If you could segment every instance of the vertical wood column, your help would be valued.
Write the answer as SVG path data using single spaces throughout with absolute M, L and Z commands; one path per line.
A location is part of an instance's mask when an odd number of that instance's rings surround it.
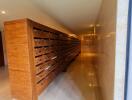
M 30 29 L 27 24 L 28 24 L 26 19 L 23 20 L 6 22 L 5 25 L 5 37 L 7 52 L 8 64 L 9 70 L 10 84 L 11 88 L 12 98 L 16 100 L 37 100 L 37 96 L 34 84 L 35 82 L 33 70 L 34 70 L 33 60 L 32 43 L 30 39 L 32 39 L 31 32 L 30 34 Z M 31 62 L 32 60 L 32 64 Z
M 43 92 L 48 85 L 52 82 L 57 75 L 65 69 L 66 69 L 69 64 L 75 59 L 80 52 L 80 41 L 76 38 L 69 35 L 40 24 L 29 19 L 25 19 L 21 20 L 22 19 L 14 21 L 9 21 L 5 23 L 5 37 L 7 53 L 10 80 L 12 97 L 15 100 L 37 100 L 39 95 Z

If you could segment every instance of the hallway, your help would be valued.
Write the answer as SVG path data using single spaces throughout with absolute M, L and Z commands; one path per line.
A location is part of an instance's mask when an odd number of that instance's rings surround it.
M 100 95 L 98 89 L 98 85 L 97 81 L 96 76 L 95 66 L 93 66 L 93 63 L 95 63 L 96 57 L 97 56 L 96 54 L 88 53 L 81 53 L 77 58 L 69 67 L 67 72 L 65 73 L 60 74 L 50 85 L 46 90 L 45 92 L 40 95 L 39 100 L 101 100 L 100 97 Z
M 0 78 L 0 100 L 123 100 L 125 95 L 124 93 L 126 78 L 126 69 L 127 57 L 126 53 L 128 48 L 127 49 L 128 35 L 128 18 L 129 12 L 128 10 L 129 0 L 124 1 L 124 0 L 59 0 L 13 0 L 0 0 L 0 56 Z M 66 72 L 63 72 L 66 66 L 68 68 Z M 8 73 L 10 73 L 10 82 L 8 77 L 9 77 Z M 4 68 L 3 66 L 9 66 Z M 72 62 L 73 58 L 75 60 Z M 67 65 L 70 63 L 68 67 Z
M 94 54 L 85 52 L 80 54 L 75 61 L 73 61 L 69 67 L 66 73 L 61 73 L 48 87 L 39 97 L 39 100 L 75 100 L 101 100 L 100 97 L 100 95 L 98 89 L 98 81 L 97 83 L 96 75 L 95 66 L 92 65 L 95 63 L 96 57 L 98 55 Z M 5 73 L 7 72 L 3 70 L 5 69 L 1 69 L 0 72 L 1 72 L 0 79 L 0 86 L 2 86 L 0 92 L 0 100 L 11 100 L 9 89 L 9 84 L 7 76 Z

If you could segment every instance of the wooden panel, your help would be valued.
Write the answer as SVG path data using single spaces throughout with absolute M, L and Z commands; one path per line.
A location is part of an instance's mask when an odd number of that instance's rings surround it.
M 30 55 L 29 55 L 31 51 L 29 51 L 30 49 L 29 44 L 30 38 L 28 36 L 28 29 L 27 24 L 28 24 L 26 19 L 22 20 L 7 22 L 5 24 L 5 34 L 6 46 L 8 62 L 10 77 L 11 90 L 12 98 L 19 100 L 36 100 L 37 98 L 37 96 L 33 93 L 34 88 L 32 79 L 33 81 L 32 75 L 33 75 L 30 65 L 31 67 L 30 59 Z
M 50 47 L 39 47 L 41 48 L 36 48 L 35 51 L 35 56 L 38 56 L 46 54 L 51 52 L 51 51 Z
M 11 85 L 12 94 L 13 98 L 15 98 L 19 100 L 35 100 L 39 99 L 37 97 L 40 93 L 44 91 L 44 90 L 60 72 L 66 69 L 73 59 L 77 58 L 76 57 L 80 52 L 80 41 L 77 39 L 66 34 L 50 28 L 48 27 L 35 22 L 28 19 L 23 19 L 25 20 L 20 20 L 8 22 L 5 23 L 6 43 L 7 52 L 9 68 Z M 20 79 L 19 81 L 17 80 Z
M 43 80 L 39 83 L 37 85 L 37 91 L 38 95 L 47 87 L 57 74 L 58 73 L 57 70 L 52 71 L 44 80 Z
M 19 100 L 33 100 L 32 95 L 32 86 L 30 73 L 20 71 L 10 70 L 9 69 L 10 80 L 10 84 L 11 88 L 12 98 Z
M 9 69 L 15 70 L 28 71 L 29 73 L 30 69 L 26 66 L 29 66 L 29 60 L 28 45 L 28 40 L 27 35 L 26 24 L 24 20 L 21 20 L 23 21 L 9 23 L 5 23 L 5 36 L 7 52 L 8 60 Z M 20 49 L 21 48 L 23 49 Z M 24 58 L 26 59 L 23 59 Z
M 49 32 L 44 32 L 40 30 L 36 30 L 35 28 L 34 33 L 34 38 L 41 38 L 39 39 L 46 38 L 44 39 L 49 38 L 50 34 L 49 36 Z
M 35 61 L 35 65 L 37 65 L 42 63 L 50 59 L 49 58 L 47 55 L 41 55 L 43 56 L 36 57 Z
M 41 39 L 37 39 L 33 40 L 35 41 L 35 47 L 49 46 L 47 45 L 49 45 L 49 40 Z

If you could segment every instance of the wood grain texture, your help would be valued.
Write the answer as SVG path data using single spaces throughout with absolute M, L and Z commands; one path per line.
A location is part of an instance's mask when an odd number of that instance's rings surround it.
M 28 34 L 28 29 L 27 24 L 28 24 L 26 19 L 21 20 L 8 22 L 5 23 L 5 36 L 7 52 L 8 63 L 9 69 L 10 81 L 12 93 L 12 98 L 15 98 L 17 100 L 37 100 L 33 98 L 33 91 L 32 91 L 34 87 L 32 83 L 32 74 L 30 58 L 30 54 L 31 50 L 29 46 L 29 41 L 31 41 Z
M 14 98 L 17 100 L 36 100 L 38 99 L 38 95 L 40 95 L 44 90 L 60 72 L 66 69 L 66 67 L 73 61 L 80 52 L 80 41 L 76 38 L 69 36 L 66 34 L 50 28 L 48 27 L 35 22 L 28 19 L 23 19 L 21 20 L 20 20 L 5 22 L 5 35 L 6 45 L 8 60 L 10 78 L 11 88 L 12 98 Z

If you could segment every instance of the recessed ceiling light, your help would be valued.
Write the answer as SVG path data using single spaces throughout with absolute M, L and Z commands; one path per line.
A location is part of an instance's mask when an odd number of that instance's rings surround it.
M 6 14 L 6 12 L 5 11 L 1 11 L 1 14 Z
M 96 24 L 96 27 L 100 27 L 101 25 L 100 24 Z
M 69 34 L 69 36 L 73 37 L 77 37 L 76 36 L 75 34 Z
M 88 26 L 90 27 L 94 27 L 94 25 L 92 24 L 90 25 Z

